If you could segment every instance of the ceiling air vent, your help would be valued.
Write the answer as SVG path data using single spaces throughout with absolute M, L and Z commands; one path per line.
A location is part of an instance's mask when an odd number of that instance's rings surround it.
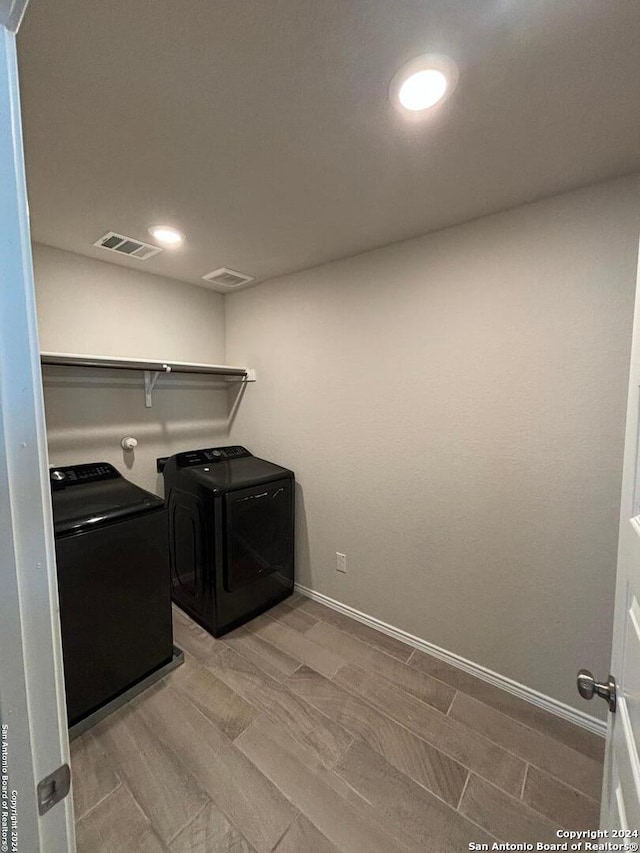
M 216 285 L 229 289 L 238 287 L 249 282 L 253 281 L 255 277 L 248 275 L 226 268 L 221 268 L 202 276 L 203 280 Z
M 92 245 L 143 261 L 147 260 L 153 256 L 163 251 L 163 249 L 125 236 L 112 231 L 108 232 Z

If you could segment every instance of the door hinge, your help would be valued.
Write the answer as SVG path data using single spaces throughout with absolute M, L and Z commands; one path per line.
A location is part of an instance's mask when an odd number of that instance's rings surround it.
M 70 791 L 71 777 L 70 766 L 66 763 L 52 773 L 40 781 L 37 786 L 37 797 L 39 814 L 42 816 L 47 812 L 55 805 L 66 797 Z

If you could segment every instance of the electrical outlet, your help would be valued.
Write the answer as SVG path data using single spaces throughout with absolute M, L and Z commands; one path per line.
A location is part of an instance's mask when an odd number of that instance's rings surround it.
M 336 570 L 339 572 L 346 573 L 346 555 L 342 553 L 336 552 Z

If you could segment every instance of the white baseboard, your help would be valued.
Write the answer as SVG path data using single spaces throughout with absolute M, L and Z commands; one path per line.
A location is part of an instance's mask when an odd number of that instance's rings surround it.
M 586 713 L 475 663 L 405 631 L 297 583 L 295 589 L 305 596 L 352 618 L 450 664 L 490 684 L 500 688 L 566 720 L 604 737 L 607 730 L 607 723 Z

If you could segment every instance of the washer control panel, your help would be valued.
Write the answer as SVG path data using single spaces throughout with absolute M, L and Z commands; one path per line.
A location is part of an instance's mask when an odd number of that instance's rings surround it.
M 90 463 L 80 465 L 59 467 L 50 469 L 50 481 L 53 489 L 57 489 L 88 482 L 95 482 L 120 477 L 120 475 L 114 467 L 107 463 Z
M 177 454 L 177 464 L 179 468 L 190 467 L 200 465 L 226 461 L 239 458 L 248 457 L 252 455 L 246 448 L 239 446 L 228 446 L 230 447 L 213 448 L 190 451 Z

